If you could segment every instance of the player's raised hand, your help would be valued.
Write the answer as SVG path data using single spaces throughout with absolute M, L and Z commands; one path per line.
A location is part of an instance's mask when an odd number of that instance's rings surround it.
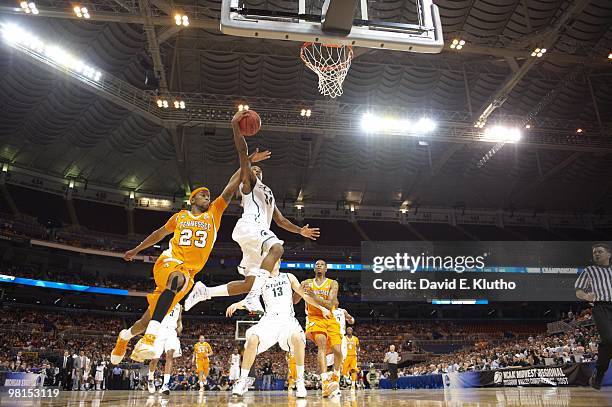
M 258 148 L 249 156 L 251 163 L 254 163 L 266 160 L 270 158 L 271 154 L 272 153 L 268 150 L 267 150 L 260 152 Z
M 320 233 L 319 228 L 311 228 L 310 229 L 309 224 L 304 225 L 300 230 L 300 235 L 304 237 L 308 238 L 312 240 L 316 240 L 319 236 L 320 238 Z
M 134 249 L 126 251 L 123 257 L 124 260 L 128 261 L 132 261 L 134 258 L 138 253 L 139 252 Z
M 238 125 L 238 124 L 240 121 L 249 111 L 245 109 L 246 110 L 241 110 L 237 112 L 236 112 L 231 121 L 232 125 Z

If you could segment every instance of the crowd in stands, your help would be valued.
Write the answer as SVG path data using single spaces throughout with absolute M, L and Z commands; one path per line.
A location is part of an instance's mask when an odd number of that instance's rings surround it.
M 554 335 L 546 335 L 530 336 L 526 339 L 505 341 L 496 345 L 481 342 L 471 347 L 452 354 L 437 356 L 424 363 L 417 364 L 401 371 L 399 375 L 419 375 L 468 371 L 489 370 L 511 367 L 522 367 L 552 365 L 563 365 L 571 363 L 587 362 L 592 360 L 596 357 L 599 338 L 594 326 L 576 328 L 570 332 Z
M 117 367 L 110 365 L 109 356 L 118 332 L 133 320 L 133 316 L 123 317 L 103 313 L 57 312 L 5 307 L 0 317 L 0 371 L 47 372 L 45 383 L 59 385 L 67 389 L 104 387 L 110 389 L 143 387 L 147 371 L 146 366 L 128 363 Z M 374 364 L 376 369 L 383 369 L 382 361 L 391 344 L 396 345 L 400 354 L 419 353 L 419 342 L 428 341 L 435 337 L 440 341 L 478 337 L 475 341 L 465 340 L 463 348 L 455 352 L 440 355 L 426 354 L 425 361 L 404 368 L 399 375 L 420 375 L 446 372 L 495 369 L 514 366 L 557 365 L 591 360 L 596 356 L 598 336 L 591 326 L 580 326 L 569 332 L 556 335 L 536 334 L 502 338 L 495 334 L 495 325 L 478 326 L 441 321 L 379 322 L 364 321 L 355 325 L 355 334 L 360 338 L 361 346 L 359 361 L 362 369 L 371 369 L 369 364 Z M 197 378 L 191 360 L 193 346 L 202 333 L 213 348 L 209 389 L 222 389 L 228 387 L 230 354 L 242 344 L 234 339 L 235 322 L 228 320 L 207 320 L 186 318 L 183 322 L 184 330 L 181 336 L 183 357 L 175 359 L 175 373 L 171 381 L 173 388 L 188 389 L 197 387 Z M 256 368 L 259 372 L 265 362 L 270 362 L 275 378 L 286 378 L 287 368 L 284 352 L 277 346 L 256 359 Z M 82 380 L 75 384 L 76 373 L 66 376 L 62 364 L 64 352 L 77 358 L 84 354 L 88 361 Z M 306 371 L 312 374 L 316 371 L 316 348 L 309 341 L 306 353 Z M 104 380 L 97 384 L 94 379 L 99 369 Z M 163 359 L 157 368 L 160 376 L 164 365 Z

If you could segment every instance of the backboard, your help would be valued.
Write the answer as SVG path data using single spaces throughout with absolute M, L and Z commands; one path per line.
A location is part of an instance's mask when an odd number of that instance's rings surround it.
M 221 19 L 221 31 L 225 34 L 238 36 L 304 42 L 345 45 L 359 47 L 405 51 L 420 53 L 439 53 L 444 47 L 441 22 L 438 9 L 432 0 L 405 0 L 391 3 L 387 0 L 254 0 L 222 0 Z M 347 24 L 347 16 L 353 15 L 353 19 L 348 18 Z
M 238 341 L 245 341 L 246 339 L 246 330 L 258 323 L 258 321 L 250 320 L 237 320 L 236 322 L 235 333 L 235 340 Z

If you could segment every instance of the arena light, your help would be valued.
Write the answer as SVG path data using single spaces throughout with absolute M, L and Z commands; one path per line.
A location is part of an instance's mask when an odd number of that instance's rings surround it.
M 175 23 L 177 26 L 181 26 L 182 25 L 186 27 L 189 26 L 189 19 L 187 15 L 176 14 L 175 17 Z
M 70 180 L 69 183 L 69 187 L 70 189 L 74 189 L 75 184 L 74 181 L 75 180 Z
M 73 9 L 74 12 L 77 17 L 82 18 L 88 19 L 91 17 L 86 7 L 75 6 Z
M 526 124 L 525 127 L 526 129 L 530 129 L 531 127 L 531 125 L 530 124 Z
M 36 36 L 28 32 L 13 24 L 2 25 L 2 35 L 8 44 L 18 49 L 26 50 L 30 55 L 34 54 L 36 58 L 40 59 L 53 66 L 60 67 L 64 70 L 67 69 L 81 77 L 98 82 L 102 78 L 102 73 L 94 67 L 77 58 L 59 46 L 51 44 L 46 44 Z
M 295 206 L 297 210 L 301 210 L 305 207 L 304 206 L 303 204 L 299 204 L 299 203 L 295 205 Z
M 466 43 L 466 41 L 458 38 L 454 38 L 450 45 L 451 50 L 452 49 L 461 50 L 464 46 Z
M 4 163 L 2 167 L 2 172 L 7 173 L 8 171 L 8 164 L 6 163 Z
M 547 51 L 547 49 L 545 48 L 536 48 L 532 51 L 531 56 L 534 57 L 542 57 Z
M 242 104 L 238 105 L 238 111 L 249 110 L 249 106 L 245 104 Z
M 312 113 L 311 109 L 301 109 L 300 114 L 300 116 L 305 117 L 310 117 Z
M 362 129 L 369 133 L 383 132 L 406 133 L 416 133 L 420 134 L 424 133 L 428 133 L 434 130 L 438 126 L 431 118 L 422 118 L 414 122 L 409 120 L 390 117 L 380 117 L 371 113 L 364 113 L 361 120 L 361 125 Z
M 475 122 L 474 127 L 477 128 L 484 128 L 484 127 L 486 123 L 486 121 L 484 120 L 477 120 L 479 121 Z
M 166 99 L 161 98 L 156 100 L 156 103 L 159 108 L 168 108 L 169 106 L 168 100 Z
M 499 125 L 497 126 L 487 127 L 483 133 L 482 140 L 485 141 L 500 143 L 515 143 L 520 141 L 522 137 L 521 131 L 517 128 L 512 128 Z
M 432 120 L 428 118 L 422 118 L 416 122 L 416 129 L 418 132 L 427 133 L 433 131 L 437 127 L 436 123 Z
M 581 134 L 585 131 L 581 128 L 577 128 L 579 129 L 576 129 L 576 133 L 579 134 Z
M 20 4 L 22 10 L 27 14 L 32 14 L 36 15 L 40 13 L 39 12 L 35 3 L 34 2 L 30 2 L 22 1 Z
M 610 54 L 609 52 L 608 59 L 611 60 L 612 60 L 612 51 Z

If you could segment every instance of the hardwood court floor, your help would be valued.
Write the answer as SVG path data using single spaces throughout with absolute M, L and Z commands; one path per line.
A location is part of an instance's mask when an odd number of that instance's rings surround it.
M 307 399 L 297 399 L 286 392 L 251 392 L 241 399 L 232 397 L 229 392 L 209 392 L 201 394 L 197 392 L 172 392 L 170 396 L 150 395 L 144 391 L 119 391 L 61 392 L 57 398 L 33 399 L 21 399 L 9 398 L 7 393 L 0 394 L 0 406 L 19 406 L 114 407 L 142 406 L 147 407 L 184 407 L 201 406 L 246 407 L 250 406 L 299 407 L 368 407 L 373 406 L 396 407 L 470 407 L 497 406 L 585 406 L 583 407 L 612 406 L 612 388 L 596 391 L 586 387 L 574 387 L 572 388 L 534 388 L 488 389 L 434 390 L 368 390 L 355 392 L 343 391 L 342 396 L 334 399 L 322 399 L 319 392 L 309 392 Z

